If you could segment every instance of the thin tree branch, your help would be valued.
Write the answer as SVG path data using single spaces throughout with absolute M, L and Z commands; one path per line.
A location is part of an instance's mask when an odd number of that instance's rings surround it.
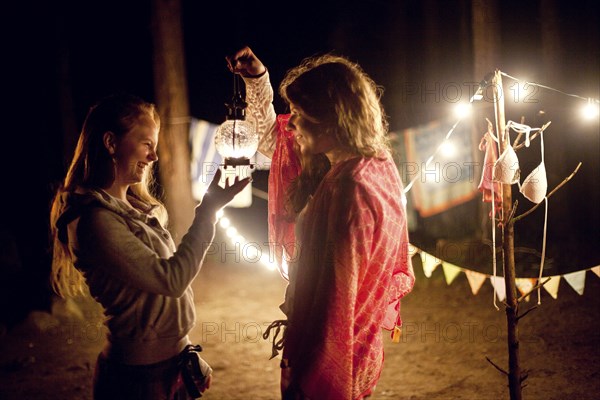
M 548 198 L 552 196 L 555 192 L 563 186 L 574 177 L 574 176 L 578 171 L 582 164 L 580 161 L 579 163 L 573 172 L 567 177 L 549 193 L 546 197 Z M 543 202 L 540 202 L 522 214 L 514 218 L 512 222 L 514 223 L 518 221 L 526 216 L 530 214 L 539 207 L 542 203 Z
M 551 124 L 551 121 L 548 121 L 547 123 L 542 126 L 539 130 L 534 132 L 532 136 L 530 137 L 530 141 L 532 141 L 533 140 L 543 132 L 544 132 L 547 127 Z M 525 143 L 516 144 L 516 140 L 513 146 L 514 150 L 516 151 L 520 149 L 525 146 Z M 518 139 L 523 135 L 521 134 L 516 138 Z
M 506 219 L 509 223 L 513 223 L 514 224 L 514 222 L 512 222 L 512 220 L 516 212 L 518 205 L 518 200 L 515 200 L 512 207 L 511 206 L 510 212 L 507 219 Z
M 503 369 L 494 363 L 490 358 L 486 356 L 486 360 L 491 364 L 499 371 L 507 376 L 508 376 L 508 372 Z
M 526 297 L 530 295 L 540 287 L 541 287 L 551 280 L 549 279 L 552 279 L 549 276 L 546 280 L 537 284 L 529 291 L 518 298 L 517 303 L 522 302 Z
M 517 320 L 519 320 L 524 317 L 529 313 L 534 310 L 539 306 L 536 305 L 530 308 L 522 314 L 518 316 L 517 315 Z

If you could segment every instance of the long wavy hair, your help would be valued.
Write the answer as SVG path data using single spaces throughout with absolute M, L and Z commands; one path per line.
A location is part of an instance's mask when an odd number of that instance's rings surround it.
M 353 155 L 367 157 L 383 157 L 389 154 L 390 148 L 388 138 L 389 123 L 380 99 L 384 90 L 372 80 L 359 65 L 342 56 L 327 54 L 308 58 L 302 61 L 300 65 L 288 71 L 279 87 L 280 94 L 285 101 L 298 106 L 310 117 L 319 122 L 324 128 L 321 134 L 333 135 L 339 147 Z M 290 212 L 297 214 L 306 204 L 310 195 L 314 193 L 318 185 L 330 168 L 330 164 L 324 154 L 309 156 L 302 156 L 302 173 L 292 184 L 288 193 L 288 202 L 287 207 Z
M 90 108 L 84 121 L 73 158 L 63 183 L 57 191 L 53 200 L 50 213 L 50 234 L 53 247 L 52 266 L 50 278 L 53 290 L 61 297 L 78 295 L 83 293 L 86 286 L 83 276 L 74 266 L 73 259 L 68 243 L 63 243 L 59 238 L 56 223 L 68 205 L 63 201 L 63 194 L 81 192 L 92 189 L 100 189 L 109 187 L 115 179 L 115 170 L 114 161 L 103 143 L 103 137 L 106 132 L 112 132 L 119 140 L 135 127 L 141 117 L 149 116 L 160 129 L 160 120 L 155 105 L 130 94 L 116 94 L 102 99 Z M 140 183 L 129 186 L 129 194 L 135 196 L 154 208 L 154 214 L 164 225 L 168 221 L 165 207 L 153 194 L 155 181 L 152 170 L 147 168 Z

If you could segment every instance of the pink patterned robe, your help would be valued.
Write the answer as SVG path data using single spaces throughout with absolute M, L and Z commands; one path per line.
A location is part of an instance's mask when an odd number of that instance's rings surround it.
M 401 181 L 396 167 L 391 158 L 359 158 L 335 164 L 326 176 L 307 207 L 301 232 L 302 237 L 295 276 L 293 306 L 284 341 L 284 358 L 289 360 L 293 379 L 298 383 L 303 394 L 311 399 L 359 399 L 371 393 L 380 376 L 384 356 L 381 328 L 391 330 L 402 324 L 400 317 L 400 299 L 412 290 L 414 278 L 409 251 L 409 241 Z M 279 261 L 283 256 L 283 248 L 289 254 L 294 254 L 294 222 L 284 218 L 283 203 L 286 189 L 293 178 L 300 173 L 300 165 L 292 147 L 293 136 L 284 129 L 288 116 L 279 115 L 277 119 L 278 133 L 269 179 L 269 233 Z

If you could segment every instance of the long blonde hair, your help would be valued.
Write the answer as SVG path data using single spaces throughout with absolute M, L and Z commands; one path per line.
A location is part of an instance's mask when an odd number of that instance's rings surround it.
M 286 102 L 300 107 L 305 113 L 324 127 L 322 134 L 332 134 L 341 148 L 356 156 L 371 157 L 383 157 L 390 153 L 388 134 L 389 125 L 381 100 L 383 89 L 370 78 L 359 65 L 344 57 L 330 54 L 306 58 L 302 63 L 287 72 L 279 88 L 280 94 Z M 297 213 L 302 209 L 330 167 L 329 162 L 322 153 L 302 160 L 303 167 L 301 175 L 293 182 L 288 193 L 288 210 Z
M 135 96 L 124 94 L 119 94 L 104 98 L 90 108 L 85 119 L 72 160 L 63 183 L 55 195 L 50 212 L 50 232 L 53 245 L 52 268 L 50 277 L 52 288 L 61 297 L 83 294 L 86 286 L 81 272 L 75 268 L 69 245 L 59 239 L 57 221 L 67 207 L 62 194 L 84 190 L 107 188 L 114 180 L 114 162 L 103 143 L 104 132 L 112 132 L 119 139 L 126 135 L 137 123 L 142 116 L 149 116 L 160 128 L 160 119 L 155 106 Z M 153 194 L 155 181 L 151 170 L 145 172 L 141 182 L 130 186 L 129 193 L 137 197 L 148 204 L 155 207 L 154 214 L 164 225 L 168 221 L 165 207 Z

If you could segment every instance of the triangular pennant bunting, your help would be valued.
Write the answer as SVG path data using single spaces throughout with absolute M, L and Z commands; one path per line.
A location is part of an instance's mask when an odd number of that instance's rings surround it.
M 577 271 L 572 273 L 566 274 L 563 277 L 569 284 L 579 295 L 583 295 L 584 291 L 585 283 L 586 271 L 584 270 L 582 271 Z
M 431 277 L 433 272 L 441 262 L 441 260 L 434 256 L 421 250 L 420 255 L 421 259 L 425 276 L 429 278 Z
M 423 270 L 426 277 L 430 278 L 437 267 L 441 264 L 447 285 L 451 284 L 461 272 L 464 272 L 471 289 L 473 295 L 477 295 L 486 279 L 489 278 L 494 290 L 495 295 L 499 301 L 504 301 L 506 297 L 505 281 L 503 277 L 493 276 L 464 268 L 442 260 L 433 255 L 426 252 L 410 243 L 409 250 L 411 257 L 418 253 L 421 259 Z M 577 271 L 560 276 L 544 276 L 540 282 L 548 281 L 543 286 L 546 291 L 555 299 L 557 300 L 560 281 L 563 276 L 567 282 L 579 295 L 583 295 L 585 287 L 586 271 L 590 270 L 600 278 L 600 265 L 584 270 Z M 515 284 L 521 296 L 531 292 L 538 282 L 537 278 L 515 278 Z M 531 300 L 529 294 L 525 299 L 527 301 Z M 541 287 L 537 289 L 539 295 Z
M 465 273 L 473 294 L 473 295 L 477 295 L 478 292 L 482 286 L 485 281 L 485 279 L 488 277 L 484 274 L 480 273 L 470 270 L 465 270 Z
M 490 280 L 499 301 L 504 301 L 506 296 L 506 294 L 505 281 L 503 277 L 500 277 L 490 276 Z
M 461 271 L 461 268 L 453 264 L 445 262 L 442 262 L 442 266 L 446 281 L 449 286 L 452 282 Z
M 422 250 L 410 243 L 409 242 L 408 249 L 408 253 L 409 257 L 411 257 L 418 253 L 420 253 Z
M 542 282 L 546 281 L 549 278 L 550 278 L 543 286 L 546 291 L 555 299 L 557 299 L 560 280 L 561 276 L 550 276 L 552 277 L 544 277 L 542 278 Z
M 534 278 L 516 278 L 515 281 L 516 286 L 522 296 L 528 293 L 532 290 L 535 285 L 537 280 Z M 530 296 L 527 296 L 524 300 L 529 301 Z

